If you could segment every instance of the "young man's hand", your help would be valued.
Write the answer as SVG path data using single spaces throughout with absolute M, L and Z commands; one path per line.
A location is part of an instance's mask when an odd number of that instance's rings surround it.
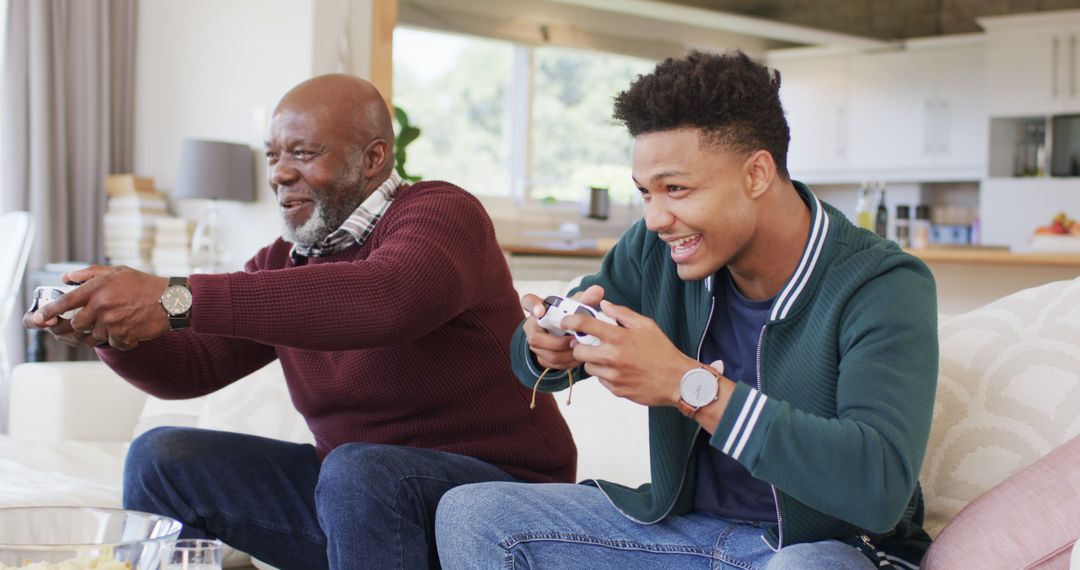
M 544 367 L 559 370 L 574 369 L 583 363 L 575 359 L 573 352 L 576 342 L 572 335 L 563 336 L 552 334 L 540 326 L 538 321 L 545 313 L 546 308 L 541 298 L 532 294 L 526 294 L 521 298 L 522 307 L 529 316 L 523 326 L 529 347 L 535 355 L 539 364 Z M 603 298 L 604 290 L 600 285 L 594 285 L 573 295 L 571 299 L 596 308 Z
M 31 329 L 46 329 L 58 340 L 67 344 L 82 346 L 108 345 L 123 350 L 134 348 L 141 341 L 152 339 L 171 330 L 160 297 L 168 285 L 168 279 L 123 267 L 92 266 L 63 275 L 64 281 L 83 284 L 37 311 L 24 314 L 23 325 Z M 59 318 L 62 313 L 79 307 L 83 308 L 69 322 Z
M 597 346 L 578 344 L 572 348 L 572 360 L 585 363 L 586 372 L 596 377 L 614 395 L 648 406 L 676 406 L 680 397 L 679 384 L 683 374 L 699 363 L 682 353 L 667 337 L 654 321 L 625 307 L 602 300 L 600 307 L 605 314 L 619 322 L 619 327 L 585 315 L 570 315 L 563 320 L 562 327 L 595 336 L 601 343 Z

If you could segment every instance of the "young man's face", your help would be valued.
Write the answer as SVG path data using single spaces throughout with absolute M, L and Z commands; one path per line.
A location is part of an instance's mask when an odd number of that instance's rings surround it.
M 748 179 L 745 166 L 746 156 L 702 143 L 698 129 L 680 129 L 645 134 L 636 136 L 633 151 L 633 177 L 643 197 L 646 226 L 669 245 L 669 252 L 681 279 L 691 281 L 704 279 L 726 265 L 735 263 L 753 236 L 757 225 L 757 212 L 753 201 L 748 195 Z

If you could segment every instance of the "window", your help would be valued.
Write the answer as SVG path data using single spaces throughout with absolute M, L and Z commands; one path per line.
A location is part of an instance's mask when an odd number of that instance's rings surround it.
M 510 196 L 512 180 L 509 158 L 511 150 L 509 101 L 515 48 L 511 43 L 464 36 L 399 28 L 394 33 L 393 64 L 394 104 L 408 113 L 410 121 L 421 128 L 421 136 L 407 147 L 406 172 L 431 180 L 440 179 L 452 182 L 476 194 Z
M 630 175 L 631 138 L 624 127 L 612 120 L 613 98 L 626 88 L 637 75 L 650 72 L 654 64 L 642 59 L 565 48 L 543 47 L 535 50 L 532 102 L 531 165 L 530 195 L 538 199 L 549 197 L 561 200 L 581 200 L 585 189 L 591 186 L 608 187 L 612 200 L 629 201 L 637 192 Z
M 394 39 L 394 100 L 422 130 L 421 138 L 408 147 L 407 171 L 428 179 L 447 179 L 477 194 L 511 196 L 520 200 L 581 201 L 590 185 L 608 187 L 613 200 L 631 201 L 637 193 L 630 178 L 630 152 L 632 141 L 625 129 L 611 118 L 614 97 L 638 75 L 652 70 L 653 61 L 589 51 L 546 46 L 537 48 L 502 41 L 398 27 Z

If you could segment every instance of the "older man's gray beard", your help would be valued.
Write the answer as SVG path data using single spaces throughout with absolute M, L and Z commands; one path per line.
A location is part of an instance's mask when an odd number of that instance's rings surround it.
M 304 246 L 311 246 L 320 242 L 337 228 L 330 226 L 330 222 L 327 218 L 327 211 L 323 202 L 319 201 L 315 204 L 313 214 L 302 224 L 296 227 L 291 226 L 283 217 L 282 222 L 282 238 L 286 241 Z
M 319 243 L 343 225 L 346 220 L 353 214 L 360 203 L 349 206 L 342 204 L 332 209 L 327 209 L 325 200 L 317 199 L 315 204 L 313 213 L 304 223 L 297 227 L 290 226 L 285 218 L 282 218 L 282 238 L 286 241 L 308 247 Z M 335 187 L 344 188 L 351 188 L 360 187 L 362 183 L 360 174 L 362 166 L 362 156 L 354 155 L 349 158 L 346 170 L 337 181 Z

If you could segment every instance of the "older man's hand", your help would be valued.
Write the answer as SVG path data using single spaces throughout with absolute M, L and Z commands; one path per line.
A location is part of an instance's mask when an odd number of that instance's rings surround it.
M 123 350 L 134 348 L 139 342 L 155 338 L 170 331 L 167 315 L 160 303 L 160 296 L 168 286 L 168 279 L 123 267 L 91 266 L 62 276 L 66 282 L 83 284 L 46 306 L 24 316 L 24 326 L 34 329 L 46 329 L 61 342 L 79 346 L 108 345 Z M 60 314 L 79 307 L 83 308 L 69 321 L 59 319 Z

